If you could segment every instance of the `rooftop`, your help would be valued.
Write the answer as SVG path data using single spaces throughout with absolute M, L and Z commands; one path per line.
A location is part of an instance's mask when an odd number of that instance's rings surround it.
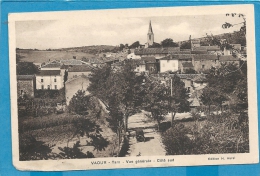
M 195 55 L 193 56 L 195 61 L 198 60 L 215 60 L 219 58 L 215 55 L 205 54 L 197 54 L 199 55 Z
M 219 46 L 215 45 L 213 46 L 205 46 L 195 47 L 194 46 L 193 51 L 217 51 L 221 50 Z
M 171 52 L 178 51 L 180 51 L 180 47 L 169 47 L 165 48 L 145 48 L 137 49 L 134 51 L 135 55 L 139 55 L 154 54 L 167 54 Z
M 67 72 L 90 72 L 92 69 L 92 67 L 88 65 L 75 65 L 67 70 L 69 71 Z
M 59 63 L 49 63 L 41 67 L 44 68 L 60 68 L 61 66 L 61 64 Z
M 152 61 L 152 63 L 155 62 L 156 62 L 156 58 L 152 56 L 149 56 L 145 57 L 141 57 L 141 61 L 142 60 L 145 62 L 151 63 Z
M 241 59 L 237 58 L 236 58 L 231 55 L 226 55 L 224 56 L 220 56 L 219 60 L 222 61 L 238 61 Z
M 39 76 L 51 76 L 60 75 L 60 70 L 42 70 L 36 75 Z
M 73 59 L 69 59 L 67 60 L 63 60 L 59 61 L 62 63 L 60 64 L 67 65 L 82 65 L 82 62 L 79 60 Z

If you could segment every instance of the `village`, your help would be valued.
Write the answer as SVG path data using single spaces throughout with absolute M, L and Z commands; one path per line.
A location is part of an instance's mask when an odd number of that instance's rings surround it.
M 91 152 L 84 155 L 70 155 L 75 158 L 129 156 L 171 155 L 194 154 L 203 153 L 194 149 L 187 150 L 181 145 L 177 150 L 170 147 L 178 144 L 178 140 L 182 140 L 186 146 L 199 145 L 195 140 L 200 137 L 215 144 L 219 142 L 214 130 L 220 132 L 222 123 L 229 121 L 225 129 L 232 133 L 238 133 L 245 137 L 241 141 L 241 149 L 237 146 L 233 151 L 240 152 L 247 152 L 248 140 L 246 128 L 248 124 L 245 119 L 241 119 L 247 111 L 247 90 L 239 90 L 245 85 L 243 77 L 234 83 L 232 90 L 225 84 L 233 82 L 231 76 L 226 79 L 225 74 L 235 76 L 243 74 L 242 68 L 246 68 L 247 56 L 247 47 L 238 43 L 229 43 L 227 39 L 220 38 L 218 43 L 211 42 L 215 36 L 208 36 L 209 41 L 205 43 L 206 39 L 193 38 L 189 34 L 187 40 L 174 43 L 170 38 L 164 40 L 160 45 L 154 41 L 155 37 L 151 21 L 149 21 L 147 37 L 147 41 L 143 46 L 139 42 L 134 46 L 125 45 L 115 52 L 99 52 L 95 58 L 79 58 L 75 56 L 67 59 L 62 58 L 53 60 L 41 61 L 30 63 L 19 60 L 17 64 L 17 71 L 17 93 L 19 126 L 20 134 L 32 135 L 37 142 L 42 141 L 51 149 L 38 156 L 21 156 L 22 160 L 41 159 L 41 155 L 46 159 L 56 159 L 61 157 L 56 154 L 61 150 L 64 158 L 69 157 L 65 149 L 75 149 L 78 153 Z M 67 134 L 54 138 L 50 133 L 57 133 L 58 129 L 49 131 L 47 129 L 56 126 L 49 122 L 63 126 L 65 131 L 71 129 L 68 124 L 74 123 L 73 119 L 77 119 L 78 115 L 83 116 L 94 116 L 91 118 L 97 118 L 96 122 L 103 132 L 99 132 L 104 138 L 102 145 L 98 142 L 101 147 L 97 152 L 92 152 L 94 138 L 88 141 L 87 134 L 94 131 L 85 132 L 79 135 L 69 134 L 74 137 L 69 141 L 64 143 Z M 123 71 L 128 69 L 128 65 L 135 81 L 131 83 L 136 85 L 133 96 L 137 101 L 122 93 L 121 98 L 125 101 L 132 101 L 125 103 L 118 103 L 117 94 L 122 90 L 117 87 L 123 86 L 118 81 L 122 77 L 116 77 L 117 72 L 127 77 L 131 75 Z M 212 126 L 221 127 L 202 134 L 198 131 Z M 205 149 L 208 153 L 234 152 L 224 149 L 220 151 Z M 176 139 L 176 133 L 183 132 L 185 128 L 191 130 L 185 134 L 180 134 L 180 139 Z M 129 104 L 141 101 L 141 105 L 134 105 L 128 108 Z M 35 119 L 47 119 L 47 121 L 34 123 Z M 80 97 L 86 97 L 86 102 L 78 101 Z M 28 67 L 33 67 L 32 72 L 25 72 Z M 233 142 L 230 147 L 238 145 L 235 138 Z M 39 131 L 43 126 L 47 131 Z M 79 103 L 86 107 L 79 108 Z M 114 116 L 119 116 L 114 123 Z M 66 122 L 60 120 L 65 116 Z M 115 89 L 109 93 L 108 89 Z M 87 123 L 83 120 L 80 124 Z M 243 130 L 238 127 L 243 125 Z M 105 150 L 109 152 L 104 155 Z M 102 115 L 107 118 L 102 119 Z M 153 146 L 148 150 L 148 146 Z M 194 133 L 197 129 L 198 134 Z M 116 75 L 110 78 L 112 74 Z

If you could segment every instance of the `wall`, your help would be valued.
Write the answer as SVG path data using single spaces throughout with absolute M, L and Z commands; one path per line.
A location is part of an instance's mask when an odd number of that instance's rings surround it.
M 48 89 L 48 85 L 49 85 L 51 90 L 55 90 L 55 85 L 57 85 L 57 89 L 60 89 L 64 87 L 63 82 L 63 77 L 61 75 L 53 76 L 42 76 L 36 75 L 36 89 L 42 89 L 42 84 L 44 87 L 44 89 Z M 54 82 L 54 80 L 56 77 L 56 82 Z M 41 82 L 41 79 L 43 79 L 43 82 Z
M 178 70 L 178 60 L 160 60 L 160 72 L 173 71 L 173 72 Z
M 193 62 L 194 68 L 194 70 L 198 72 L 208 70 L 213 66 L 216 67 L 218 67 L 220 64 L 218 60 L 214 61 L 216 60 L 196 60 Z M 204 64 L 204 69 L 203 67 Z
M 68 72 L 68 80 L 82 75 L 88 76 L 91 72 Z
M 139 65 L 139 67 L 136 67 L 134 71 L 139 72 L 145 72 L 146 70 L 146 69 L 145 65 Z
M 29 95 L 30 97 L 34 97 L 34 87 L 33 80 L 17 80 L 17 96 L 19 97 L 24 95 L 25 94 Z
M 90 92 L 86 91 L 89 85 L 89 79 L 85 77 L 78 77 L 76 78 L 75 78 L 66 82 L 65 85 L 65 90 L 66 104 L 69 105 L 69 102 L 73 96 L 74 95 L 75 95 L 78 90 L 85 90 L 87 95 Z

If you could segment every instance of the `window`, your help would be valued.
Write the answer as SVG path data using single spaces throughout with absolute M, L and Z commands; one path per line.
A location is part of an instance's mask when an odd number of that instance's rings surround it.
M 202 65 L 202 69 L 206 68 L 205 67 L 205 65 Z
M 50 89 L 50 85 L 48 85 L 48 91 Z
M 41 85 L 41 89 L 43 90 L 44 89 L 44 85 Z
M 43 82 L 43 79 L 41 79 L 41 82 Z
M 20 90 L 20 94 L 23 95 L 23 90 Z
M 57 85 L 55 85 L 55 89 L 57 89 Z
M 149 40 L 151 40 L 151 35 L 149 35 Z
M 57 82 L 56 78 L 54 78 L 54 82 Z

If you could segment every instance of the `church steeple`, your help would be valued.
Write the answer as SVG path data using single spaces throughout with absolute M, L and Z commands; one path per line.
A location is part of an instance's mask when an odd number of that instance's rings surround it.
M 149 46 L 153 45 L 154 41 L 154 34 L 152 28 L 151 21 L 150 19 L 149 27 L 147 35 L 147 42 L 148 46 Z

